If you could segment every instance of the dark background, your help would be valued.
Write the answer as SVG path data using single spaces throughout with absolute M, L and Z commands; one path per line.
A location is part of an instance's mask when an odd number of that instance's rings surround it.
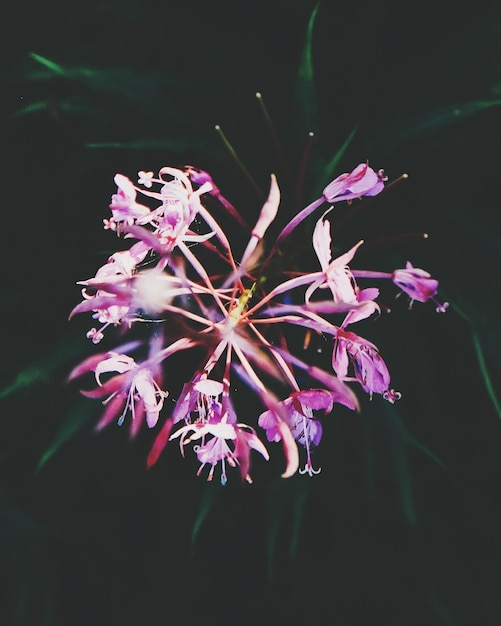
M 499 389 L 499 200 L 501 65 L 501 11 L 497 2 L 476 2 L 459 9 L 455 2 L 321 2 L 312 40 L 313 83 L 308 79 L 302 55 L 314 2 L 98 2 L 24 1 L 3 3 L 1 97 L 3 234 L 0 248 L 2 328 L 0 454 L 0 622 L 7 624 L 79 625 L 232 622 L 466 626 L 499 624 L 501 417 L 494 395 Z M 94 348 L 84 338 L 90 319 L 66 320 L 80 296 L 75 281 L 92 276 L 114 248 L 115 240 L 101 228 L 117 171 L 133 177 L 137 171 L 191 163 L 207 170 L 250 222 L 260 206 L 213 129 L 219 122 L 263 190 L 271 171 L 277 172 L 283 190 L 282 225 L 290 216 L 291 192 L 308 130 L 315 132 L 302 204 L 311 201 L 324 183 L 325 165 L 357 128 L 333 176 L 366 160 L 395 179 L 406 171 L 410 177 L 373 201 L 341 209 L 337 243 L 343 249 L 362 237 L 367 243 L 357 256 L 357 267 L 390 271 L 409 259 L 441 280 L 441 298 L 452 303 L 446 315 L 437 315 L 430 303 L 407 310 L 404 298 L 394 301 L 394 289 L 382 290 L 392 314 L 359 327 L 380 349 L 404 398 L 393 408 L 379 398 L 363 402 L 360 416 L 340 409 L 324 421 L 325 436 L 314 458 L 323 469 L 317 478 L 279 479 L 283 461 L 279 448 L 268 465 L 255 460 L 253 487 L 230 480 L 226 488 L 195 478 L 195 460 L 183 460 L 171 445 L 153 470 L 144 469 L 153 433 L 143 433 L 131 443 L 125 431 L 112 427 L 97 436 L 91 430 L 99 414 L 99 403 L 84 400 L 65 380 L 68 371 Z M 288 166 L 278 162 L 254 93 L 261 91 L 282 142 Z M 263 409 L 241 388 L 242 421 L 252 422 Z M 428 240 L 401 235 L 426 232 Z M 58 64 L 51 68 L 29 53 Z

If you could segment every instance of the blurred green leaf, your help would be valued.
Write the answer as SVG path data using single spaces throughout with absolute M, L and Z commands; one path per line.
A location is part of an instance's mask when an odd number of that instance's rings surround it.
M 488 370 L 487 364 L 482 346 L 477 332 L 472 332 L 472 338 L 480 369 L 489 397 L 491 400 L 499 418 L 501 419 L 501 406 L 496 394 L 493 382 Z
M 383 407 L 382 414 L 385 419 L 385 429 L 397 480 L 400 498 L 401 507 L 407 522 L 411 526 L 415 526 L 417 522 L 411 476 L 407 451 L 408 435 L 407 430 L 401 421 L 395 409 L 387 403 Z
M 178 76 L 174 78 L 167 72 L 155 70 L 138 70 L 134 68 L 124 67 L 114 68 L 66 67 L 38 54 L 31 52 L 30 58 L 47 68 L 50 72 L 39 74 L 27 74 L 33 80 L 43 80 L 58 77 L 81 83 L 94 92 L 107 93 L 119 98 L 122 104 L 127 103 L 138 107 L 145 112 L 152 111 L 163 116 L 167 110 L 179 117 L 179 121 L 189 122 L 189 113 L 176 101 L 172 100 L 168 94 L 168 89 L 198 89 L 203 83 L 204 79 L 188 80 Z
M 148 150 L 183 151 L 189 149 L 197 149 L 195 150 L 210 152 L 211 148 L 208 142 L 201 139 L 194 140 L 189 138 L 171 138 L 145 138 L 126 142 L 114 141 L 94 143 L 88 143 L 84 146 L 91 149 L 117 149 Z
M 68 73 L 62 66 L 42 56 L 35 53 L 30 53 L 29 56 L 34 60 L 41 64 L 56 74 L 63 75 L 67 75 Z
M 318 117 L 314 79 L 313 56 L 312 48 L 313 44 L 313 34 L 315 22 L 320 4 L 318 1 L 311 15 L 308 24 L 305 43 L 299 65 L 297 74 L 295 99 L 298 111 L 304 123 L 304 130 L 307 132 L 316 132 L 318 128 Z
M 34 473 L 38 473 L 41 469 L 56 452 L 68 441 L 81 430 L 89 426 L 95 417 L 96 407 L 95 403 L 84 398 L 80 398 L 75 405 L 74 409 L 70 411 L 68 415 L 59 428 L 51 444 L 42 455 Z
M 321 192 L 339 173 L 337 169 L 347 149 L 351 143 L 358 129 L 358 124 L 352 130 L 344 142 L 328 162 L 325 166 L 321 175 L 316 192 L 316 195 L 321 193 Z
M 221 492 L 222 487 L 218 482 L 214 483 L 208 482 L 205 487 L 204 492 L 201 498 L 197 514 L 193 525 L 191 537 L 191 548 L 193 553 L 195 543 L 202 525 L 210 512 L 213 508 L 217 498 Z
M 58 343 L 51 352 L 39 361 L 28 366 L 18 374 L 14 381 L 9 385 L 0 390 L 0 400 L 1 400 L 32 385 L 46 381 L 51 373 L 59 367 L 85 353 L 88 348 L 88 342 L 80 336 L 74 337 L 66 337 Z
M 16 111 L 12 115 L 13 120 L 28 115 L 38 113 L 45 113 L 52 110 L 66 114 L 73 115 L 79 115 L 94 116 L 98 117 L 102 116 L 103 112 L 95 107 L 91 107 L 83 98 L 69 98 L 64 100 L 59 100 L 55 102 L 48 100 L 37 101 L 26 106 Z
M 482 100 L 457 104 L 453 104 L 431 110 L 410 119 L 406 119 L 396 124 L 392 124 L 380 130 L 371 142 L 381 144 L 388 148 L 394 148 L 405 142 L 428 135 L 462 121 L 467 118 L 486 110 L 501 105 L 501 98 L 491 100 Z
M 447 469 L 439 458 L 423 444 L 412 436 L 399 416 L 394 406 L 386 402 L 380 406 L 380 413 L 389 447 L 397 481 L 401 507 L 407 522 L 410 526 L 415 526 L 417 522 L 411 475 L 407 450 L 409 444 L 425 454 L 444 469 Z

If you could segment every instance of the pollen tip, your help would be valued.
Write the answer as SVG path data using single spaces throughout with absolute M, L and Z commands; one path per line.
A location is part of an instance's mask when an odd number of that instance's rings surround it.
M 308 134 L 309 137 L 314 137 L 314 132 L 312 131 L 311 130 Z
M 216 124 L 214 128 L 215 128 L 216 131 L 220 131 L 221 130 L 221 126 L 218 124 Z
M 255 92 L 257 93 L 255 94 L 256 98 L 261 99 L 262 97 L 262 96 L 261 92 L 257 91 L 259 92 Z
M 423 232 L 423 237 L 424 239 L 428 239 L 429 238 L 429 234 L 425 232 L 424 234 Z
M 403 173 L 402 176 L 403 179 L 405 179 L 409 178 L 409 174 L 407 173 Z

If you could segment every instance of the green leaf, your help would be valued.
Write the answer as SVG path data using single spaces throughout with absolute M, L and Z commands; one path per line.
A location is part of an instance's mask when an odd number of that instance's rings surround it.
M 58 112 L 70 115 L 91 115 L 97 117 L 102 117 L 103 112 L 94 107 L 92 107 L 81 98 L 69 98 L 56 103 L 45 100 L 34 102 L 16 111 L 12 115 L 13 120 L 29 115 L 39 113 L 47 113 L 53 108 Z
M 208 143 L 202 139 L 195 140 L 187 138 L 171 138 L 145 138 L 126 142 L 114 141 L 94 143 L 86 143 L 85 147 L 91 149 L 119 149 L 142 150 L 160 150 L 174 152 L 184 151 L 188 149 L 195 149 L 201 151 L 209 152 L 211 148 Z
M 496 394 L 492 379 L 489 373 L 483 349 L 479 338 L 477 332 L 472 332 L 472 338 L 480 369 L 489 397 L 491 400 L 499 418 L 501 419 L 501 406 Z
M 398 485 L 401 506 L 404 515 L 407 521 L 410 526 L 415 526 L 417 522 L 411 477 L 406 447 L 407 445 L 407 430 L 400 420 L 398 414 L 391 405 L 386 404 L 383 409 L 383 414 L 385 418 L 386 433 L 389 445 Z
M 80 398 L 73 409 L 60 426 L 51 444 L 42 455 L 34 473 L 38 473 L 45 464 L 53 457 L 55 453 L 77 433 L 90 425 L 95 417 L 96 407 L 95 402 Z
M 29 53 L 29 57 L 36 61 L 48 69 L 52 72 L 56 74 L 65 76 L 69 73 L 60 65 L 36 53 Z
M 171 87 L 172 79 L 168 73 L 153 70 L 141 71 L 130 68 L 104 68 L 78 67 L 74 68 L 66 67 L 35 53 L 29 53 L 30 57 L 52 72 L 52 77 L 49 72 L 45 78 L 63 77 L 83 84 L 93 91 L 100 93 L 107 93 L 119 98 L 122 104 L 127 103 L 138 107 L 143 111 L 152 111 L 164 115 L 168 110 L 172 115 L 174 111 L 179 120 L 188 122 L 188 114 L 179 108 L 174 101 L 167 100 L 165 89 L 166 85 Z M 176 88 L 183 86 L 190 89 L 195 89 L 193 81 L 183 83 L 182 79 L 176 79 Z M 200 86 L 198 79 L 196 84 Z
M 353 139 L 358 129 L 358 124 L 352 130 L 344 142 L 325 166 L 319 181 L 319 186 L 317 192 L 319 194 L 323 188 L 339 174 L 337 170 L 340 162 Z
M 380 406 L 382 421 L 390 450 L 397 481 L 401 507 L 405 518 L 410 526 L 415 526 L 417 521 L 409 462 L 407 451 L 407 446 L 413 446 L 425 454 L 444 469 L 446 468 L 439 458 L 423 444 L 415 439 L 409 432 L 399 416 L 395 408 L 390 404 L 386 402 Z
M 501 105 L 501 99 L 494 99 L 492 100 L 483 100 L 449 105 L 431 110 L 413 118 L 393 125 L 382 130 L 378 133 L 374 141 L 390 148 L 394 148 L 402 143 L 430 134 L 457 123 L 490 108 Z
M 207 483 L 203 494 L 201 498 L 196 518 L 193 525 L 191 537 L 191 546 L 193 552 L 194 546 L 200 530 L 209 513 L 213 508 L 217 498 L 222 490 L 222 486 L 216 482 L 217 483 Z
M 0 400 L 1 400 L 28 387 L 48 380 L 50 374 L 60 366 L 84 353 L 88 347 L 88 342 L 80 336 L 70 338 L 66 337 L 46 356 L 39 361 L 28 366 L 20 372 L 12 383 L 0 391 Z
M 320 4 L 320 1 L 314 9 L 310 17 L 307 28 L 306 39 L 301 58 L 297 74 L 295 100 L 300 115 L 303 120 L 306 132 L 316 132 L 318 125 L 318 118 L 314 80 L 313 57 L 312 50 L 314 24 Z

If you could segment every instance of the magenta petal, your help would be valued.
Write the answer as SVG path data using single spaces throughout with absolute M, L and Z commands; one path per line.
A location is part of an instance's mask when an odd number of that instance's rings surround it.
M 236 431 L 236 437 L 234 455 L 238 462 L 242 480 L 244 480 L 249 476 L 250 460 L 250 447 L 246 437 L 246 433 L 237 428 Z
M 351 389 L 338 378 L 315 366 L 309 368 L 308 373 L 314 378 L 330 389 L 333 394 L 333 401 L 340 403 L 353 410 L 359 410 L 359 403 L 357 397 Z
M 108 402 L 105 410 L 100 420 L 95 428 L 96 431 L 100 431 L 115 419 L 123 410 L 127 398 L 126 394 L 120 393 L 111 398 Z
M 303 404 L 313 410 L 323 410 L 326 414 L 331 412 L 334 400 L 333 397 L 334 394 L 324 389 L 310 389 L 297 392 L 292 395 L 294 406 L 298 412 L 302 413 L 302 408 L 297 409 L 297 404 Z
M 267 439 L 271 442 L 277 442 L 281 440 L 281 435 L 278 426 L 278 420 L 276 416 L 272 411 L 269 410 L 264 412 L 259 416 L 258 421 L 259 426 L 263 428 L 266 432 Z
M 91 371 L 94 371 L 97 366 L 102 360 L 106 358 L 106 353 L 99 353 L 89 357 L 83 361 L 72 370 L 68 376 L 68 380 L 70 381 L 87 373 Z
M 136 437 L 144 420 L 145 410 L 144 406 L 142 402 L 137 402 L 135 405 L 135 409 L 133 415 L 131 420 L 130 418 L 130 430 L 129 432 L 131 440 Z
M 114 306 L 128 306 L 129 302 L 125 299 L 114 296 L 97 296 L 92 298 L 86 299 L 73 308 L 69 316 L 70 320 L 75 315 L 81 313 L 104 309 Z
M 93 398 L 100 398 L 106 396 L 108 396 L 117 391 L 121 388 L 125 381 L 126 373 L 124 373 L 113 377 L 102 385 L 92 390 L 81 390 L 82 395 L 86 397 Z
M 173 422 L 172 418 L 168 418 L 157 435 L 155 439 L 152 447 L 149 453 L 147 460 L 147 467 L 150 468 L 157 462 L 159 457 L 166 445 L 169 439 L 170 434 L 173 426 Z

